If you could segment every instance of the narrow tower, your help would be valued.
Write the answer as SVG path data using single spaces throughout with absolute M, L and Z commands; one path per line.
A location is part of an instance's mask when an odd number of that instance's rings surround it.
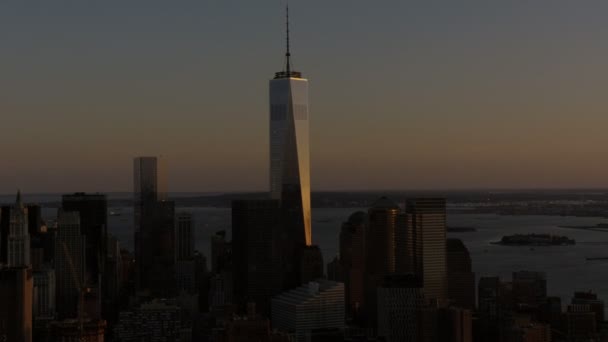
M 279 199 L 286 213 L 286 232 L 297 245 L 302 247 L 311 245 L 310 161 L 309 142 L 308 85 L 308 80 L 302 77 L 302 73 L 292 70 L 291 61 L 289 26 L 289 10 L 287 6 L 286 17 L 286 42 L 285 65 L 284 70 L 276 73 L 269 86 L 270 94 L 270 191 L 272 199 Z
M 28 209 L 23 204 L 20 190 L 17 195 L 15 204 L 10 209 L 10 224 L 8 238 L 8 265 L 11 267 L 18 267 L 30 265 L 30 238 L 28 228 Z

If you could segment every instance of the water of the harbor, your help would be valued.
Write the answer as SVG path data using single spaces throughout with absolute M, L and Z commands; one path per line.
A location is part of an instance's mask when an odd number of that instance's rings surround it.
M 448 224 L 453 227 L 475 227 L 477 232 L 449 233 L 448 237 L 462 239 L 470 251 L 473 262 L 473 268 L 477 276 L 499 276 L 505 280 L 509 280 L 513 271 L 523 270 L 542 271 L 547 275 L 549 295 L 560 296 L 564 304 L 569 302 L 574 291 L 595 291 L 603 300 L 608 300 L 608 260 L 600 261 L 587 261 L 586 257 L 608 257 L 608 232 L 604 232 L 563 228 L 558 226 L 593 226 L 599 223 L 608 223 L 605 218 L 590 218 L 547 216 L 507 216 L 471 214 L 448 214 Z M 322 208 L 313 210 L 313 242 L 319 245 L 327 262 L 337 255 L 339 246 L 339 233 L 341 225 L 355 209 Z M 225 230 L 230 238 L 230 208 L 202 208 L 178 208 L 178 211 L 187 211 L 193 213 L 196 223 L 196 248 L 208 256 L 210 255 L 210 237 L 216 231 Z M 491 244 L 492 241 L 498 241 L 503 235 L 537 233 L 544 233 L 567 236 L 576 240 L 576 246 L 504 246 Z M 124 248 L 133 249 L 133 208 L 110 208 L 110 210 L 121 215 L 109 216 L 109 232 L 118 238 Z M 44 214 L 48 219 L 55 215 L 57 209 L 45 209 Z

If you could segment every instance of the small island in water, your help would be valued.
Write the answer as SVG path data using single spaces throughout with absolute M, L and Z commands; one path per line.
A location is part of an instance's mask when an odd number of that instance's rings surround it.
M 575 245 L 576 241 L 565 236 L 560 236 L 545 234 L 529 234 L 525 235 L 521 234 L 515 234 L 517 235 L 504 236 L 500 241 L 496 242 L 492 242 L 492 244 L 506 245 L 509 246 L 558 246 Z

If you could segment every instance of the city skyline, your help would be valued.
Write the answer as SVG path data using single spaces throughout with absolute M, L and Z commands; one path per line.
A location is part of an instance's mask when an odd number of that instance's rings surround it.
M 43 4 L 9 4 L 7 17 L 0 3 L 0 33 L 8 16 L 7 47 L 0 43 L 0 65 L 10 64 L 0 88 L 0 110 L 12 112 L 3 121 L 7 150 L 0 150 L 9 167 L 0 168 L 0 201 L 5 201 L 4 186 L 17 187 L 16 194 L 0 211 L 0 340 L 19 342 L 72 341 L 281 342 L 342 341 L 549 342 L 608 341 L 605 276 L 608 190 L 597 190 L 604 183 L 603 140 L 603 109 L 608 103 L 601 92 L 603 59 L 583 49 L 598 48 L 601 4 L 591 10 L 559 0 L 550 3 L 490 4 L 477 0 L 472 4 L 403 3 L 376 5 L 360 0 L 323 4 L 318 0 L 297 5 L 296 25 L 290 26 L 290 3 L 282 0 L 283 69 L 266 70 L 276 43 L 261 36 L 275 29 L 274 4 L 145 1 L 146 6 L 114 0 L 85 5 L 59 0 L 54 7 Z M 267 92 L 262 94 L 259 80 L 267 79 Z M 259 113 L 261 99 L 265 99 L 264 116 Z
M 608 106 L 600 90 L 607 77 L 602 67 L 608 48 L 601 38 L 606 29 L 601 15 L 608 7 L 603 2 L 580 6 L 563 1 L 528 4 L 492 5 L 476 2 L 467 5 L 398 3 L 374 7 L 363 1 L 329 4 L 292 2 L 295 66 L 314 79 L 311 107 L 315 114 L 311 124 L 311 186 L 318 190 L 486 188 L 581 188 L 608 187 L 603 175 L 608 171 L 608 162 L 595 158 L 608 142 L 600 130 L 608 123 L 603 113 Z M 172 191 L 261 191 L 267 188 L 268 154 L 264 82 L 282 60 L 282 3 L 278 1 L 262 5 L 242 3 L 225 4 L 121 5 L 114 1 L 94 8 L 79 4 L 0 4 L 4 36 L 0 63 L 8 67 L 0 85 L 4 98 L 0 110 L 9 114 L 3 126 L 14 128 L 2 134 L 6 167 L 0 170 L 0 193 L 14 193 L 16 183 L 27 193 L 86 191 L 128 191 L 130 159 L 138 155 L 164 155 L 169 166 L 169 183 Z M 33 177 L 43 168 L 47 177 Z M 233 80 L 238 79 L 241 86 L 236 92 Z M 234 19 L 226 30 L 226 18 Z

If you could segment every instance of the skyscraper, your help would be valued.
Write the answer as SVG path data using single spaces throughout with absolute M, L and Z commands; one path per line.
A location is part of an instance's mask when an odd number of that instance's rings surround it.
M 365 230 L 365 246 L 366 250 L 365 255 L 366 264 L 365 267 L 365 312 L 369 324 L 374 327 L 377 322 L 377 288 L 383 285 L 386 276 L 395 273 L 396 267 L 396 233 L 401 211 L 398 205 L 386 197 L 382 197 L 376 201 L 368 211 L 368 215 L 367 226 Z
M 280 218 L 280 204 L 278 200 L 238 200 L 232 202 L 232 236 L 234 275 L 234 287 L 236 303 L 243 313 L 249 302 L 255 302 L 258 310 L 267 316 L 270 311 L 270 298 L 282 292 L 283 286 L 279 249 L 277 245 L 278 241 L 275 237 L 279 230 Z
M 364 305 L 364 288 L 365 266 L 365 236 L 367 220 L 367 213 L 360 211 L 352 214 L 349 218 L 347 222 L 343 223 L 340 234 L 340 262 L 344 271 L 344 277 L 347 313 L 355 318 Z
M 287 47 L 285 57 L 285 70 L 275 73 L 275 78 L 269 83 L 270 97 L 270 193 L 272 199 L 280 199 L 285 210 L 286 221 L 284 226 L 290 239 L 299 247 L 311 245 L 312 241 L 311 230 L 310 170 L 308 99 L 308 80 L 303 78 L 301 73 L 291 69 L 289 35 L 289 16 L 287 11 Z
M 106 195 L 100 194 L 75 193 L 62 196 L 62 209 L 67 212 L 77 212 L 80 219 L 80 230 L 82 235 L 86 237 L 86 254 L 85 271 L 87 284 L 96 287 L 100 286 L 105 264 L 107 251 L 107 202 Z
M 8 243 L 8 267 L 17 267 L 30 265 L 30 241 L 28 221 L 28 210 L 23 204 L 20 191 L 18 192 L 15 205 L 10 208 L 10 225 L 7 239 Z
M 413 272 L 422 278 L 426 299 L 436 300 L 440 303 L 444 303 L 447 299 L 447 271 L 446 248 L 446 206 L 445 199 L 439 198 L 421 198 L 408 200 L 406 205 L 407 221 L 407 253 L 411 253 L 407 258 L 412 260 Z
M 58 313 L 59 319 L 76 318 L 78 313 L 78 307 L 79 293 L 82 289 L 85 277 L 85 238 L 81 235 L 80 226 L 80 216 L 78 212 L 67 212 L 60 210 L 58 214 L 58 231 L 56 239 L 55 254 L 56 288 L 57 293 L 56 300 L 56 306 Z
M 195 240 L 194 235 L 194 225 L 192 215 L 189 213 L 183 212 L 177 214 L 175 233 L 175 266 L 177 283 L 176 283 L 178 292 L 184 291 L 188 293 L 196 293 L 196 280 L 195 276 L 196 272 L 196 265 L 194 257 L 194 244 Z
M 454 305 L 471 310 L 475 308 L 475 275 L 472 271 L 472 264 L 470 255 L 468 250 L 460 239 L 447 239 L 447 261 L 448 283 L 448 296 Z
M 17 267 L 0 267 L 0 341 L 23 342 L 31 342 L 33 333 L 32 329 L 33 287 L 32 271 L 30 267 L 21 266 Z
M 165 295 L 172 293 L 175 288 L 175 258 L 174 249 L 175 229 L 174 225 L 175 207 L 174 203 L 167 200 L 164 162 L 159 157 L 139 157 L 134 159 L 134 204 L 136 279 L 137 290 L 149 290 L 153 293 Z
M 141 227 L 142 210 L 147 203 L 153 203 L 159 201 L 163 201 L 167 200 L 167 194 L 165 168 L 164 159 L 157 157 L 138 157 L 134 159 L 134 196 L 135 230 L 138 231 Z

